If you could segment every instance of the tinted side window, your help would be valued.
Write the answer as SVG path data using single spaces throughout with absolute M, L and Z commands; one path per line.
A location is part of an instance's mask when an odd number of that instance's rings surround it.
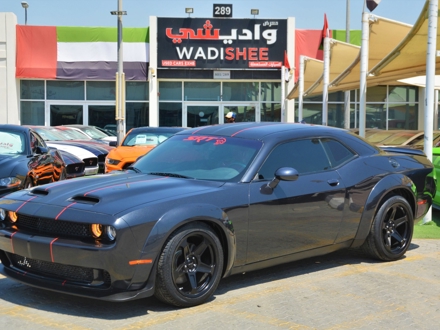
M 353 152 L 337 141 L 332 139 L 321 139 L 322 144 L 329 158 L 332 167 L 336 167 L 350 159 L 356 156 Z
M 271 153 L 261 168 L 258 174 L 260 179 L 272 179 L 276 170 L 281 167 L 293 167 L 301 174 L 321 171 L 326 170 L 331 168 L 328 158 L 319 140 L 320 139 L 308 139 L 306 140 L 302 140 L 294 141 L 282 144 L 276 147 Z

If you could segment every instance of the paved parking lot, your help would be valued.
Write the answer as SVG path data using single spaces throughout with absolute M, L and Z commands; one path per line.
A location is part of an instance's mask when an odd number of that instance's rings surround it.
M 58 294 L 29 287 L 0 276 L 0 328 L 5 329 L 214 329 L 411 329 L 440 329 L 440 240 L 414 240 L 405 258 L 397 262 L 385 263 L 372 261 L 352 251 L 344 251 L 251 273 L 233 276 L 222 281 L 213 300 L 206 304 L 188 309 L 173 309 L 159 302 L 153 298 L 122 303 L 103 302 Z

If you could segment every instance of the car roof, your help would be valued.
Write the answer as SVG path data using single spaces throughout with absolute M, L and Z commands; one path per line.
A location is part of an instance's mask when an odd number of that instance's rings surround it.
M 347 130 L 333 127 L 317 125 L 294 123 L 266 122 L 246 122 L 242 123 L 233 123 L 200 127 L 187 130 L 177 133 L 178 134 L 203 135 L 212 135 L 230 137 L 239 137 L 243 138 L 263 140 L 268 136 L 274 134 L 285 135 L 291 137 L 313 134 L 314 135 L 339 134 L 343 132 L 350 134 Z
M 19 125 L 11 124 L 1 124 L 0 127 L 0 129 L 16 130 L 17 131 L 23 132 L 27 132 L 31 129 L 28 127 Z
M 149 127 L 146 126 L 142 127 L 132 128 L 130 131 L 130 133 L 146 132 L 152 132 L 150 133 L 159 132 L 178 132 L 183 130 L 187 130 L 189 128 L 183 127 Z

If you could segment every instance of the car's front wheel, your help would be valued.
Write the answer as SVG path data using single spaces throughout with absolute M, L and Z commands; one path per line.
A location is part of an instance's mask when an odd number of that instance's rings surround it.
M 201 223 L 192 223 L 184 226 L 171 235 L 161 253 L 158 263 L 156 282 L 155 295 L 161 301 L 180 307 L 188 307 L 198 305 L 208 300 L 213 294 L 217 287 L 222 275 L 223 265 L 223 250 L 220 242 L 216 234 L 208 225 Z
M 413 215 L 411 207 L 405 198 L 399 196 L 392 196 L 383 203 L 379 209 L 374 219 L 369 235 L 361 248 L 371 256 L 384 261 L 392 261 L 401 258 L 405 253 L 410 245 L 413 233 Z

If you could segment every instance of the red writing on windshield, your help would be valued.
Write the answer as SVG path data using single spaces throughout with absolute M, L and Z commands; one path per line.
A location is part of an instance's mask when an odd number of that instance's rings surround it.
M 186 137 L 185 141 L 196 141 L 197 143 L 204 142 L 214 142 L 214 145 L 220 145 L 226 143 L 226 138 L 222 137 L 203 136 L 191 136 L 187 138 Z

